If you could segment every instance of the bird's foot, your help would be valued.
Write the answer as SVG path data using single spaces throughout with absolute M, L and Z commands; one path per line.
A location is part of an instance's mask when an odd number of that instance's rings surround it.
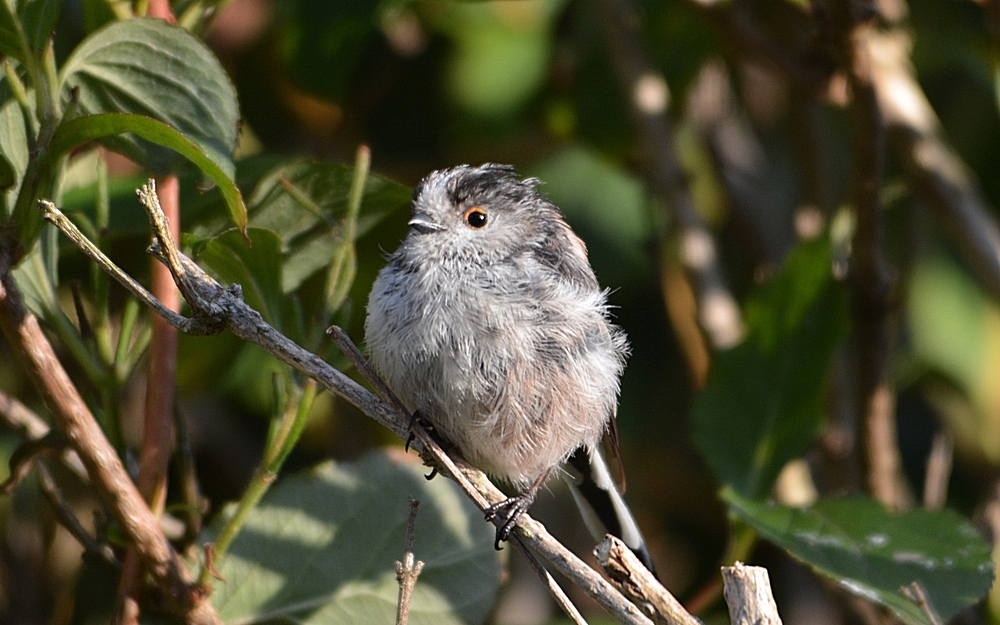
M 526 512 L 533 502 L 537 493 L 537 489 L 531 488 L 524 492 L 489 506 L 485 511 L 485 519 L 490 522 L 497 518 L 502 519 L 502 523 L 497 527 L 494 546 L 497 551 L 501 550 L 500 543 L 508 540 L 520 516 Z

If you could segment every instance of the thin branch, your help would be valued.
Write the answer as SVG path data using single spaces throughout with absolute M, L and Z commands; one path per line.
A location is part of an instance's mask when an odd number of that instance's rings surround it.
M 194 321 L 182 318 L 175 326 L 182 330 L 193 326 L 196 332 L 225 327 L 238 337 L 261 347 L 275 357 L 315 380 L 403 439 L 410 434 L 410 415 L 405 409 L 399 412 L 317 356 L 299 346 L 263 321 L 261 315 L 242 302 L 240 286 L 223 287 L 199 268 L 195 263 L 178 252 L 163 225 L 155 195 L 148 184 L 139 196 L 151 218 L 155 239 L 149 250 L 169 266 L 174 278 L 196 316 Z M 649 619 L 599 575 L 549 534 L 541 523 L 523 514 L 519 520 L 516 536 L 532 550 L 587 593 L 622 622 L 649 625 Z M 420 426 L 412 428 L 422 457 L 442 473 L 452 477 L 481 510 L 506 498 L 481 472 L 459 459 L 452 459 Z M 47 213 L 47 218 L 58 226 L 68 223 L 50 202 L 41 206 Z M 101 253 L 92 246 L 80 245 L 85 254 L 95 259 Z M 119 269 L 114 275 L 123 274 Z
M 700 621 L 685 610 L 682 604 L 666 590 L 628 547 L 619 539 L 609 534 L 593 551 L 597 561 L 607 575 L 626 596 L 643 609 L 652 620 L 659 625 L 701 625 Z
M 923 504 L 926 509 L 937 510 L 943 508 L 947 499 L 948 485 L 951 474 L 954 449 L 954 442 L 951 436 L 946 432 L 939 432 L 934 438 L 931 450 L 927 459 L 923 498 Z
M 44 462 L 38 461 L 36 465 L 41 490 L 49 501 L 62 525 L 82 544 L 86 552 L 102 560 L 116 568 L 122 565 L 109 545 L 101 543 L 89 534 L 77 518 Z
M 909 507 L 911 497 L 905 484 L 895 427 L 895 399 L 888 377 L 888 362 L 891 340 L 888 324 L 894 283 L 884 251 L 885 219 L 881 196 L 881 189 L 885 157 L 885 127 L 873 80 L 872 61 L 868 43 L 873 31 L 871 16 L 860 16 L 861 8 L 852 0 L 840 0 L 831 6 L 833 23 L 840 36 L 850 92 L 851 145 L 850 200 L 855 210 L 857 226 L 852 247 L 851 270 L 852 303 L 859 356 L 858 379 L 869 489 L 874 497 L 886 505 L 898 509 Z
M 651 187 L 667 201 L 671 210 L 672 226 L 677 232 L 681 258 L 697 296 L 700 323 L 714 348 L 721 349 L 733 346 L 742 339 L 744 331 L 740 309 L 726 286 L 713 237 L 698 214 L 687 178 L 675 150 L 673 136 L 667 112 L 668 88 L 661 74 L 654 68 L 641 44 L 636 10 L 630 0 L 594 0 L 605 41 L 612 70 L 626 96 L 626 105 L 635 135 L 641 147 L 643 160 Z
M 767 570 L 761 567 L 749 566 L 737 562 L 731 567 L 722 567 L 722 574 L 724 581 L 724 593 L 729 610 L 731 624 L 736 625 L 782 625 L 772 593 Z
M 156 519 L 140 496 L 114 449 L 110 445 L 93 416 L 56 356 L 38 321 L 26 308 L 23 297 L 9 271 L 11 258 L 9 252 L 0 249 L 0 325 L 11 348 L 21 361 L 23 369 L 35 385 L 55 418 L 59 429 L 77 452 L 84 464 L 98 494 L 114 515 L 130 544 L 136 546 L 144 566 L 156 585 L 163 591 L 167 607 L 175 613 L 185 615 L 189 622 L 218 623 L 218 616 L 197 587 L 163 534 Z
M 929 200 L 928 205 L 943 226 L 943 230 L 979 281 L 996 299 L 1000 299 L 1000 230 L 994 217 L 996 213 L 983 196 L 974 175 L 958 155 L 945 141 L 940 123 L 918 82 L 909 57 L 913 39 L 903 28 L 897 28 L 889 32 L 874 34 L 867 43 L 873 62 L 873 79 L 880 105 L 885 116 L 894 153 L 902 160 L 920 193 Z
M 52 223 L 80 249 L 106 272 L 143 303 L 151 308 L 171 325 L 186 333 L 198 335 L 213 334 L 220 332 L 222 327 L 207 326 L 203 320 L 185 318 L 166 307 L 139 283 L 119 268 L 95 245 L 53 204 L 46 200 L 39 200 L 39 207 L 47 220 Z
M 410 602 L 414 586 L 424 566 L 423 561 L 415 561 L 413 550 L 416 517 L 420 501 L 410 497 L 408 501 L 410 509 L 406 528 L 404 558 L 403 562 L 396 561 L 396 571 L 399 588 L 396 623 L 398 625 L 406 625 L 408 621 Z

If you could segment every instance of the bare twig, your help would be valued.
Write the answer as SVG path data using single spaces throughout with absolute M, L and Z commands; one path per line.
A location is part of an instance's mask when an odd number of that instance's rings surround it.
M 891 508 L 908 508 L 910 498 L 903 476 L 895 426 L 894 399 L 887 372 L 890 341 L 888 319 L 892 306 L 891 299 L 893 282 L 884 250 L 884 208 L 881 201 L 881 188 L 885 155 L 885 128 L 873 81 L 872 58 L 867 44 L 873 30 L 871 16 L 860 16 L 861 8 L 852 0 L 840 0 L 832 5 L 833 21 L 840 35 L 851 98 L 851 146 L 850 199 L 857 215 L 857 227 L 853 242 L 851 264 L 852 301 L 859 358 L 858 379 L 869 488 L 875 498 Z
M 900 590 L 905 596 L 919 606 L 932 625 L 942 625 L 942 619 L 933 608 L 924 588 L 921 583 L 917 581 L 913 581 L 910 585 L 901 587 Z
M 150 248 L 151 252 L 166 263 L 196 316 L 195 320 L 181 318 L 176 326 L 183 331 L 190 326 L 200 333 L 225 327 L 242 339 L 258 345 L 280 360 L 309 376 L 403 439 L 409 435 L 409 413 L 396 411 L 383 401 L 314 354 L 300 347 L 263 321 L 261 315 L 243 303 L 239 286 L 224 288 L 179 252 L 163 226 L 155 198 L 148 185 L 139 196 L 151 218 L 156 238 Z M 532 551 L 547 561 L 623 623 L 650 624 L 649 620 L 605 580 L 550 535 L 541 524 L 525 515 L 519 518 L 517 534 Z M 506 498 L 482 473 L 461 460 L 452 458 L 420 427 L 413 427 L 424 461 L 430 461 L 444 474 L 452 476 L 467 495 L 482 509 Z M 50 203 L 40 203 L 48 219 L 63 229 L 69 221 Z M 87 255 L 103 263 L 114 265 L 93 246 L 79 245 Z M 68 234 L 74 230 L 70 224 L 64 231 Z
M 115 450 L 111 447 L 89 409 L 54 353 L 37 320 L 26 308 L 23 297 L 9 272 L 11 258 L 9 253 L 0 249 L 0 325 L 12 349 L 21 361 L 24 370 L 37 388 L 57 422 L 59 428 L 81 458 L 100 497 L 116 517 L 123 533 L 137 549 L 148 573 L 163 592 L 167 607 L 176 613 L 185 615 L 189 622 L 216 623 L 219 617 L 206 601 L 163 534 L 156 519 L 145 504 L 125 470 Z
M 731 567 L 721 567 L 724 581 L 724 593 L 729 610 L 731 624 L 736 625 L 782 625 L 772 594 L 767 570 L 761 567 L 749 566 L 737 562 Z
M 629 0 L 594 0 L 608 50 L 611 67 L 626 97 L 626 105 L 635 134 L 641 146 L 644 163 L 652 188 L 669 202 L 672 222 L 679 240 L 680 256 L 698 299 L 699 321 L 715 349 L 731 347 L 741 340 L 744 332 L 741 312 L 725 283 L 713 237 L 698 215 L 687 179 L 674 148 L 672 132 L 667 113 L 668 90 L 665 80 L 654 68 L 641 44 L 642 39 L 636 31 L 638 24 L 635 8 Z
M 41 490 L 49 501 L 61 523 L 83 546 L 86 552 L 102 560 L 116 568 L 122 565 L 109 545 L 101 543 L 89 534 L 77 518 L 55 481 L 48 468 L 43 461 L 37 461 L 36 466 Z
M 954 441 L 948 433 L 943 431 L 936 434 L 927 460 L 923 499 L 924 508 L 935 510 L 943 508 L 947 499 L 948 485 L 951 474 L 954 446 Z
M 420 502 L 412 497 L 408 499 L 409 507 L 409 514 L 406 528 L 404 562 L 396 561 L 396 572 L 399 585 L 396 625 L 407 625 L 412 591 L 424 565 L 423 561 L 415 561 L 413 549 L 416 516 Z
M 905 29 L 897 28 L 889 32 L 873 35 L 867 44 L 873 61 L 873 78 L 880 105 L 884 113 L 894 151 L 906 166 L 918 189 L 929 200 L 928 204 L 949 238 L 979 281 L 995 298 L 1000 299 L 1000 230 L 994 217 L 995 211 L 985 200 L 972 172 L 944 139 L 940 123 L 918 82 L 908 56 L 913 42 Z
M 18 400 L 0 391 L 0 418 L 25 438 L 36 440 L 45 436 L 50 431 L 47 423 Z
M 660 584 L 652 574 L 620 539 L 609 534 L 593 551 L 599 565 L 620 590 L 642 609 L 658 625 L 700 625 L 700 621 L 685 610 L 679 601 Z

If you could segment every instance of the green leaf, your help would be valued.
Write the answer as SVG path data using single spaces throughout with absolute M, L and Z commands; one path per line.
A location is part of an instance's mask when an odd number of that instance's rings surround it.
M 67 60 L 61 72 L 60 91 L 64 100 L 72 99 L 72 89 L 78 89 L 78 107 L 85 114 L 118 112 L 143 115 L 163 122 L 197 144 L 231 177 L 233 170 L 231 159 L 237 140 L 239 114 L 235 90 L 219 61 L 204 43 L 183 29 L 153 18 L 137 18 L 110 23 L 86 38 Z M 104 138 L 110 148 L 120 151 L 150 170 L 161 173 L 171 172 L 183 165 L 174 154 L 131 138 Z
M 281 288 L 281 241 L 277 234 L 270 230 L 259 228 L 249 228 L 247 232 L 253 247 L 248 246 L 241 233 L 235 230 L 230 230 L 204 243 L 197 251 L 198 259 L 207 266 L 216 277 L 226 283 L 242 285 L 244 302 L 262 314 L 266 322 L 279 329 L 283 329 L 285 298 Z
M 280 234 L 285 255 L 282 289 L 287 293 L 294 291 L 310 276 L 329 265 L 341 242 L 343 234 L 341 225 L 347 213 L 353 170 L 343 165 L 302 160 L 276 168 L 261 180 L 250 199 L 251 225 L 272 230 Z M 409 205 L 411 190 L 382 176 L 370 174 L 366 180 L 355 237 L 361 238 L 389 215 Z
M 307 473 L 284 478 L 265 496 L 231 546 L 218 571 L 226 581 L 216 584 L 211 600 L 224 622 L 367 623 L 394 623 L 398 589 L 395 577 L 395 561 L 403 559 L 405 526 L 408 514 L 407 497 L 412 496 L 421 501 L 415 525 L 414 555 L 426 564 L 413 590 L 410 624 L 483 623 L 493 603 L 499 581 L 500 565 L 492 544 L 493 530 L 449 479 L 424 480 L 420 464 L 390 460 L 396 454 L 372 453 L 353 463 L 326 463 Z M 224 521 L 220 518 L 199 539 L 199 543 L 213 541 Z
M 906 623 L 927 624 L 931 622 L 920 607 L 902 593 L 899 589 L 918 581 L 928 597 L 932 608 L 945 623 L 959 611 L 981 599 L 992 584 L 994 567 L 990 555 L 990 548 L 968 521 L 952 511 L 915 510 L 892 515 L 871 499 L 821 500 L 808 509 L 797 509 L 744 499 L 728 488 L 723 494 L 732 512 L 744 520 L 764 538 L 776 544 L 849 592 L 887 607 Z
M 17 0 L 17 9 L 29 46 L 36 52 L 43 49 L 48 43 L 53 33 L 63 0 Z
M 831 255 L 829 243 L 824 240 L 802 245 L 791 254 L 780 274 L 751 298 L 746 307 L 748 338 L 741 344 L 716 356 L 707 386 L 696 401 L 692 416 L 694 441 L 720 481 L 747 497 L 760 497 L 768 491 L 785 463 L 801 454 L 817 434 L 823 419 L 822 401 L 830 358 L 846 334 L 846 298 L 841 285 L 833 280 L 830 269 Z
M 8 0 L 2 0 L 0 3 L 0 54 L 8 55 L 14 58 L 21 59 L 24 51 L 22 34 L 21 33 L 20 22 L 13 8 Z
M 29 52 L 38 52 L 49 42 L 62 2 L 58 0 L 0 0 L 0 53 L 13 57 L 23 63 L 27 62 L 25 55 Z
M 16 200 L 20 185 L 27 167 L 29 157 L 28 150 L 28 136 L 25 124 L 25 116 L 21 107 L 9 88 L 6 76 L 0 76 L 0 153 L 11 167 L 14 178 L 14 183 L 10 187 L 4 186 L 0 191 L 4 196 L 6 202 L 0 202 L 5 218 L 8 214 L 8 207 L 12 207 Z
M 124 133 L 132 133 L 146 140 L 171 149 L 189 160 L 203 171 L 221 190 L 233 221 L 240 230 L 245 229 L 247 222 L 246 209 L 239 189 L 232 180 L 230 162 L 228 170 L 224 169 L 203 146 L 195 143 L 164 123 L 139 115 L 115 113 L 84 116 L 59 125 L 50 145 L 49 157 L 53 162 L 73 149 L 87 142 Z

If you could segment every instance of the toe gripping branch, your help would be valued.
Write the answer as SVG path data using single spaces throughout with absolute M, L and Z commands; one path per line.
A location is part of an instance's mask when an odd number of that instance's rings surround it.
M 492 522 L 496 519 L 503 519 L 497 527 L 494 546 L 497 551 L 501 550 L 500 543 L 508 540 L 520 516 L 526 512 L 536 498 L 538 492 L 549 476 L 551 469 L 544 472 L 529 488 L 517 495 L 491 505 L 485 509 L 485 519 Z

